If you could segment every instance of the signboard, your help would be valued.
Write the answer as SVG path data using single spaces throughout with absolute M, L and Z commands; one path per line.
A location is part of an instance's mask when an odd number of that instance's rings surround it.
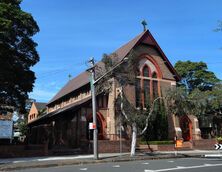
M 222 148 L 222 144 L 215 144 L 215 149 L 217 150 L 221 150 Z
M 0 120 L 0 139 L 11 139 L 12 137 L 13 121 L 4 120 Z
M 91 129 L 89 130 L 96 129 L 96 125 L 93 123 L 89 123 L 89 129 Z

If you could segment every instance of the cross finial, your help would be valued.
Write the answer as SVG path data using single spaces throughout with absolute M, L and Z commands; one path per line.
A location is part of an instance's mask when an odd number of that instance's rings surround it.
M 141 23 L 143 26 L 144 31 L 146 31 L 147 30 L 146 25 L 147 27 L 147 23 L 144 19 Z
M 71 80 L 72 76 L 70 73 L 68 76 L 69 80 Z

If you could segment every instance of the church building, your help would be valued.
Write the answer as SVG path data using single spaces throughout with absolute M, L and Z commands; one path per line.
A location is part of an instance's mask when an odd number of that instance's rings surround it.
M 78 148 L 92 140 L 92 133 L 89 129 L 89 123 L 92 122 L 92 102 L 89 77 L 91 73 L 84 71 L 67 83 L 46 105 L 47 113 L 34 120 L 30 120 L 28 125 L 30 129 L 30 143 L 42 143 L 47 140 L 50 146 L 59 145 L 64 145 L 69 147 Z M 168 89 L 176 86 L 176 82 L 180 80 L 180 78 L 170 62 L 156 41 L 151 34 L 149 30 L 145 30 L 130 41 L 118 49 L 114 52 L 119 62 L 121 62 L 133 50 L 136 60 L 138 60 L 138 70 L 140 71 L 135 85 L 124 88 L 124 92 L 128 98 L 136 107 L 140 105 L 144 106 L 156 97 L 160 96 L 164 97 Z M 119 139 L 119 129 L 118 116 L 121 115 L 116 112 L 115 103 L 114 103 L 119 93 L 119 86 L 113 79 L 112 86 L 112 91 L 105 94 L 100 94 L 96 96 L 97 104 L 97 118 L 98 136 L 99 140 L 114 141 Z M 186 141 L 200 139 L 200 131 L 197 118 L 191 115 L 181 117 L 177 117 L 172 114 L 168 115 L 168 126 L 169 139 L 173 139 L 175 136 L 182 138 Z M 123 138 L 130 139 L 127 135 Z

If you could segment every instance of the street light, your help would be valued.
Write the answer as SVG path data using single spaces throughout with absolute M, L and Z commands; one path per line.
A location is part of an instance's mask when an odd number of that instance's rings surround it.
M 93 123 L 93 141 L 93 145 L 94 159 L 98 160 L 98 131 L 97 126 L 96 109 L 96 101 L 95 84 L 97 83 L 107 75 L 110 73 L 120 65 L 129 59 L 126 57 L 118 63 L 110 70 L 101 76 L 97 79 L 95 81 L 95 65 L 94 58 L 91 58 L 89 61 L 89 62 L 91 66 L 87 71 L 89 71 L 91 74 L 91 84 L 90 82 L 91 88 L 92 101 L 92 105 Z

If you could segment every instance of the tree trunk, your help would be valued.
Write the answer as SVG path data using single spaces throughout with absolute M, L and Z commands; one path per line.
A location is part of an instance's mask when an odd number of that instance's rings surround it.
M 132 135 L 131 150 L 131 154 L 129 155 L 134 156 L 135 154 L 136 147 L 137 135 L 137 126 L 135 122 L 132 124 Z

